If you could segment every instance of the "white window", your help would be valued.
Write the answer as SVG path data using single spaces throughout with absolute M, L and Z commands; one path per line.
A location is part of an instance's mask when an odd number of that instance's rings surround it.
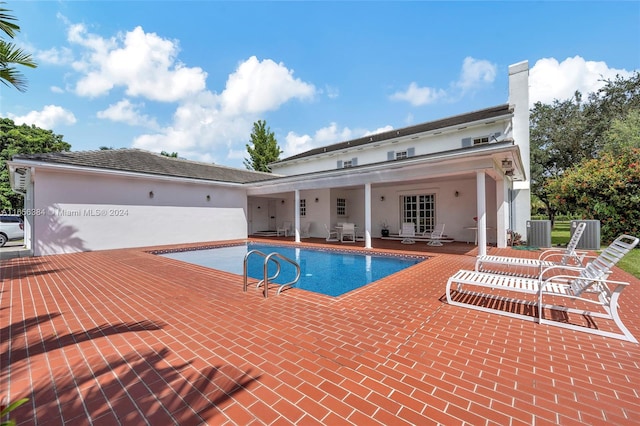
M 354 167 L 358 165 L 357 161 L 357 157 L 351 158 L 353 159 L 343 161 L 338 159 L 337 164 L 337 169 Z
M 410 147 L 405 150 L 399 151 L 388 151 L 387 154 L 387 161 L 400 160 L 415 156 L 415 149 L 414 147 Z
M 338 216 L 346 216 L 346 199 L 342 198 L 337 198 L 337 202 L 336 204 L 337 208 L 336 212 Z
M 485 136 L 483 137 L 474 138 L 473 140 L 473 145 L 484 144 L 489 142 L 489 136 Z
M 300 216 L 306 216 L 306 199 L 300 199 Z

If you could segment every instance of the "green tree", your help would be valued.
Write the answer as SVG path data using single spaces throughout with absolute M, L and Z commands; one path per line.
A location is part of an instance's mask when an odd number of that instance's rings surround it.
M 35 126 L 22 125 L 18 126 L 10 119 L 1 117 L 0 122 L 0 210 L 9 210 L 18 209 L 23 206 L 22 196 L 12 191 L 9 182 L 9 171 L 6 165 L 6 161 L 10 160 L 15 154 L 25 154 L 70 151 L 71 145 L 63 140 L 63 136 L 54 134 L 51 130 L 42 129 Z
M 629 111 L 625 119 L 614 119 L 605 135 L 605 140 L 603 150 L 612 154 L 626 147 L 631 147 L 640 148 L 640 109 L 636 109 Z
M 549 219 L 553 221 L 556 214 L 563 206 L 553 202 L 555 194 L 551 192 L 553 187 L 547 185 L 548 181 L 558 178 L 568 169 L 585 160 L 597 158 L 608 143 L 613 143 L 610 134 L 614 122 L 628 123 L 628 115 L 630 111 L 640 110 L 640 71 L 627 78 L 623 78 L 619 76 L 612 80 L 607 80 L 602 88 L 588 95 L 587 101 L 583 102 L 581 92 L 576 92 L 573 98 L 563 101 L 556 100 L 551 104 L 536 103 L 531 111 L 530 130 L 531 158 L 531 184 L 532 194 L 545 204 Z
M 169 157 L 172 158 L 178 158 L 178 153 L 176 152 L 169 153 L 169 152 L 163 150 L 160 154 L 163 156 Z
M 0 81 L 7 86 L 13 86 L 20 91 L 25 91 L 27 86 L 26 80 L 16 67 L 16 65 L 27 66 L 25 67 L 36 68 L 37 64 L 32 60 L 31 55 L 18 48 L 15 44 L 6 41 L 2 38 L 0 41 Z M 0 7 L 0 30 L 9 37 L 13 39 L 16 33 L 20 31 L 20 27 L 15 23 L 17 19 L 8 13 L 10 10 Z M 5 2 L 0 2 L 0 4 L 5 4 Z
M 244 163 L 246 169 L 264 172 L 271 172 L 268 165 L 270 163 L 279 160 L 279 157 L 282 152 L 278 145 L 274 134 L 266 124 L 266 120 L 260 120 L 253 123 L 253 130 L 251 134 L 251 144 L 245 144 L 250 158 L 245 158 Z
M 599 158 L 587 160 L 565 171 L 563 175 L 548 182 L 549 191 L 554 194 L 553 204 L 559 209 L 571 211 L 584 219 L 600 220 L 601 226 L 601 237 L 603 241 L 610 242 L 621 234 L 639 235 L 640 231 L 640 149 L 626 146 L 614 153 L 604 151 Z
M 640 110 L 640 72 L 636 71 L 630 78 L 623 78 L 619 76 L 612 80 L 607 80 L 602 88 L 597 91 L 590 94 L 588 101 L 584 108 L 583 114 L 586 125 L 585 139 L 589 140 L 598 151 L 602 149 L 607 140 L 607 133 L 615 120 L 625 120 L 630 110 Z
M 582 95 L 577 91 L 572 99 L 561 101 L 556 100 L 550 105 L 537 102 L 531 112 L 530 119 L 531 172 L 531 181 L 532 195 L 545 205 L 549 219 L 553 221 L 557 212 L 555 206 L 552 202 L 553 197 L 546 184 L 547 180 L 560 176 L 564 170 L 586 158 L 593 158 L 593 147 L 583 148 L 584 134 L 585 130 L 582 118 L 581 101 Z

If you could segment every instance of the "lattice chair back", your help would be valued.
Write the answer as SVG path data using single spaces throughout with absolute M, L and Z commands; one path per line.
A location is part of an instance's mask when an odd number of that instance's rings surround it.
M 606 279 L 611 272 L 612 267 L 616 265 L 622 258 L 638 244 L 639 239 L 635 237 L 627 235 L 621 235 L 594 260 L 588 264 L 581 272 L 580 276 L 571 284 L 571 288 L 574 295 L 578 296 L 596 283 L 594 280 L 601 280 Z

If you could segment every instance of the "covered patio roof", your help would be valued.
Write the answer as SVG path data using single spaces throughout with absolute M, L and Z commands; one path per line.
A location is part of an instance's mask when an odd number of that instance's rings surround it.
M 457 176 L 475 177 L 477 171 L 484 171 L 494 178 L 499 174 L 504 172 L 502 163 L 505 159 L 511 162 L 510 167 L 512 180 L 522 180 L 526 179 L 518 146 L 511 141 L 504 141 L 434 154 L 418 156 L 402 159 L 340 169 L 289 176 L 279 176 L 273 179 L 247 184 L 247 195 L 262 195 L 301 190 L 323 188 L 358 186 L 368 183 L 376 184 L 381 183 L 409 182 L 418 179 L 430 179 Z

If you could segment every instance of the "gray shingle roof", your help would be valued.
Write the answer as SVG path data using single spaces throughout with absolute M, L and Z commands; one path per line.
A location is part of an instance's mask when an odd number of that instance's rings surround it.
M 115 149 L 111 150 L 81 151 L 34 154 L 18 154 L 13 157 L 13 161 L 26 160 L 55 164 L 151 174 L 231 183 L 244 183 L 272 179 L 277 175 L 187 160 L 168 157 L 152 152 L 136 149 Z
M 375 143 L 395 138 L 454 126 L 458 126 L 478 121 L 504 116 L 512 113 L 508 104 L 506 104 L 471 112 L 424 123 L 367 136 L 314 149 L 274 162 L 274 164 L 340 150 L 368 144 Z

